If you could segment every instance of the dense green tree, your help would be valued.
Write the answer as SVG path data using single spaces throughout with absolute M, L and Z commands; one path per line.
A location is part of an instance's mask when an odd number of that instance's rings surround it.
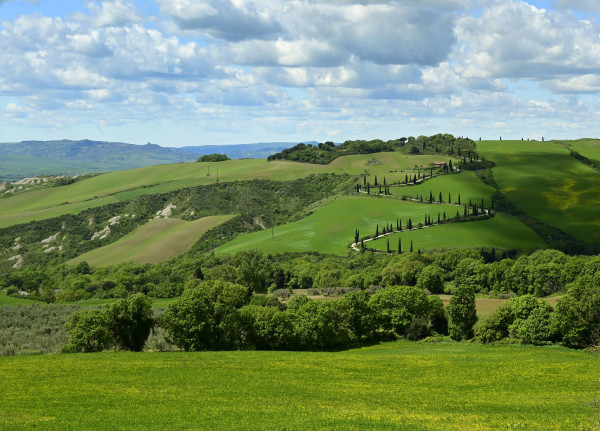
M 142 351 L 148 337 L 155 323 L 153 316 L 152 301 L 144 294 L 138 293 L 108 305 L 105 310 L 105 314 L 108 327 L 116 345 L 123 350 Z
M 418 288 L 425 289 L 433 293 L 443 293 L 444 288 L 443 283 L 444 271 L 436 265 L 428 265 L 421 270 L 417 279 L 416 285 Z
M 238 251 L 234 256 L 233 261 L 236 268 L 236 281 L 249 289 L 249 293 L 266 291 L 266 280 L 270 272 L 271 265 L 269 261 L 261 251 L 257 249 L 249 249 Z
M 416 287 L 406 286 L 390 286 L 380 290 L 371 297 L 371 304 L 378 314 L 382 328 L 393 331 L 400 335 L 405 335 L 410 325 L 414 318 L 428 318 L 429 302 L 425 293 L 420 289 Z
M 478 319 L 476 312 L 475 301 L 475 290 L 472 286 L 464 285 L 460 285 L 455 288 L 448 307 L 448 312 L 450 316 L 451 322 L 449 326 L 449 333 L 452 338 L 459 341 L 473 338 L 473 328 Z
M 83 310 L 73 313 L 65 324 L 65 328 L 69 336 L 69 344 L 62 349 L 66 352 L 98 352 L 110 348 L 114 345 L 114 341 L 108 327 L 106 316 L 102 310 L 94 309 L 83 309 Z
M 249 297 L 247 288 L 238 284 L 234 284 L 220 281 L 208 281 L 201 283 L 195 283 L 188 286 L 181 297 L 171 303 L 162 316 L 161 325 L 167 333 L 168 340 L 180 348 L 189 351 L 194 351 L 231 348 L 231 338 L 227 333 L 228 323 L 235 318 L 230 317 L 238 313 L 238 309 L 247 304 Z

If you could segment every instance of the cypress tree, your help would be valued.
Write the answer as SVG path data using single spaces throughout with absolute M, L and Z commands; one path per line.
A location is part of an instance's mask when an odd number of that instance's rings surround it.
M 379 185 L 379 189 L 378 194 L 381 194 L 382 190 L 381 185 Z
M 412 222 L 411 218 L 408 219 L 407 228 L 408 230 L 412 230 Z
M 461 205 L 461 198 L 459 193 L 458 196 L 458 205 Z
M 387 253 L 390 253 L 389 238 L 387 238 Z
M 364 245 L 364 239 L 361 239 L 361 248 L 364 249 L 365 248 Z
M 375 174 L 374 181 L 374 185 L 377 186 L 378 184 L 377 177 Z
M 468 214 L 467 206 L 464 206 L 464 216 L 465 218 L 469 215 Z
M 355 240 L 354 242 L 355 244 L 359 242 L 359 231 L 360 230 L 356 229 L 355 236 Z
M 451 172 L 453 171 L 452 161 L 450 158 L 448 165 L 450 173 Z
M 384 175 L 383 184 L 385 187 L 386 185 L 386 179 Z
M 442 203 L 442 194 L 440 191 L 439 196 L 439 203 Z
M 401 238 L 399 238 L 398 243 L 398 254 L 401 254 L 402 253 L 401 248 Z
M 382 234 L 384 237 L 386 234 L 386 227 L 383 227 Z
M 443 216 L 443 220 L 446 221 L 446 214 L 444 211 Z
M 448 197 L 448 204 L 451 204 L 451 195 L 449 192 Z
M 482 197 L 481 202 L 481 206 L 480 208 L 483 213 L 484 207 L 484 201 Z
M 411 240 L 410 249 L 411 254 L 413 251 L 413 241 Z
M 400 230 L 399 219 L 400 218 L 397 218 L 396 223 L 396 230 Z
M 405 178 L 405 179 L 404 183 L 407 184 L 408 184 L 408 176 L 406 173 Z
M 378 224 L 377 224 L 375 236 L 377 238 L 379 235 L 379 231 Z
M 368 182 L 367 185 L 367 193 L 370 194 L 370 186 Z
M 363 175 L 363 185 L 366 185 L 366 175 L 367 174 Z
M 429 202 L 432 203 L 433 201 L 433 196 L 431 190 L 430 193 Z
M 440 224 L 441 220 L 440 213 L 438 212 L 437 224 Z

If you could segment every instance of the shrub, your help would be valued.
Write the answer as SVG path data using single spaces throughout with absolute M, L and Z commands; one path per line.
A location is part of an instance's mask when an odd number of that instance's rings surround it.
M 109 348 L 113 346 L 114 342 L 109 329 L 106 316 L 102 310 L 96 309 L 86 309 L 73 313 L 65 324 L 65 328 L 69 336 L 69 344 L 63 348 L 63 352 L 98 352 Z

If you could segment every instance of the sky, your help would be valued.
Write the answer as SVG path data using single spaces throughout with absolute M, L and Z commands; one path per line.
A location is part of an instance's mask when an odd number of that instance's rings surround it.
M 52 0 L 0 0 L 0 143 L 26 140 L 83 139 L 177 146 L 263 142 L 344 141 L 350 139 L 386 139 L 443 133 L 480 139 L 572 139 L 600 136 L 600 0 L 354 0 L 112 0 L 108 1 Z

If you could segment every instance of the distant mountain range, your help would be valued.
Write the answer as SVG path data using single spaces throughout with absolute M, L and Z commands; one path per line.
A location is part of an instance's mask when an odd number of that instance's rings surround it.
M 231 158 L 263 158 L 296 144 L 283 142 L 230 145 L 218 145 L 190 146 L 181 148 L 163 147 L 154 144 L 138 145 L 116 142 L 108 142 L 85 140 L 76 141 L 70 140 L 60 140 L 56 141 L 25 141 L 14 143 L 0 143 L 0 181 L 12 181 L 40 175 L 78 175 L 88 173 L 97 173 L 128 169 L 151 165 L 195 161 L 200 155 L 216 153 L 225 153 Z

